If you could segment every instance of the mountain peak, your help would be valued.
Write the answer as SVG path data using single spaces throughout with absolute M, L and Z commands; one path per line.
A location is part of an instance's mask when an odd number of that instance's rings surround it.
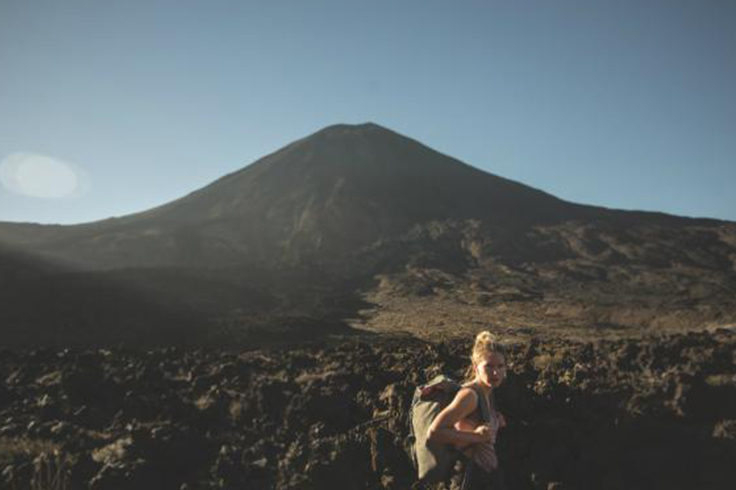
M 357 124 L 352 124 L 340 123 L 328 126 L 322 129 L 320 132 L 343 132 L 347 131 L 352 132 L 361 132 L 377 130 L 389 131 L 388 129 L 373 122 L 369 121 L 368 122 Z
M 328 138 L 359 137 L 383 135 L 397 135 L 397 133 L 387 128 L 373 122 L 367 122 L 358 124 L 347 124 L 341 123 L 328 126 L 316 132 L 313 136 L 327 136 Z
M 193 257 L 205 263 L 236 262 L 245 256 L 254 261 L 302 260 L 315 254 L 327 257 L 338 257 L 431 222 L 474 220 L 490 223 L 499 228 L 570 219 L 580 215 L 579 207 L 561 201 L 545 193 L 482 171 L 436 151 L 415 140 L 372 122 L 358 124 L 338 124 L 326 127 L 279 150 L 182 198 L 151 210 L 100 225 L 99 231 L 111 244 L 108 250 L 91 243 L 90 249 L 102 250 L 100 262 L 137 265 L 152 263 L 157 253 L 165 264 L 170 254 L 167 243 L 173 243 L 181 257 Z M 126 262 L 117 255 L 114 243 L 131 234 L 139 237 L 142 244 L 152 236 L 174 236 L 158 241 L 161 247 L 155 254 L 149 250 L 138 262 Z

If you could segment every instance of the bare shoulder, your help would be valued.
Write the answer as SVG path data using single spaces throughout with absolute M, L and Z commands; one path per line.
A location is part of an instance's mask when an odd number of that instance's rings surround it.
M 461 388 L 456 394 L 452 402 L 445 407 L 436 417 L 432 425 L 436 427 L 450 427 L 459 421 L 465 418 L 475 410 L 477 405 L 477 396 L 471 388 Z
M 466 386 L 460 389 L 456 394 L 453 404 L 463 408 L 463 411 L 467 413 L 472 413 L 477 408 L 478 402 L 478 396 L 475 390 L 470 387 Z

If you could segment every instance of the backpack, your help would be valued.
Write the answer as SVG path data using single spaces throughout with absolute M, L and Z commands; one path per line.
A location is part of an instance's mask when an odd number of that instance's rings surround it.
M 450 377 L 440 374 L 427 383 L 416 388 L 411 405 L 409 425 L 409 441 L 411 445 L 411 455 L 413 463 L 418 472 L 418 479 L 427 482 L 436 482 L 443 481 L 450 473 L 459 455 L 457 449 L 447 444 L 427 443 L 427 431 L 436 417 L 454 398 L 461 385 Z
M 411 455 L 412 461 L 418 473 L 418 479 L 429 483 L 447 480 L 461 452 L 450 444 L 428 442 L 426 438 L 428 430 L 435 418 L 450 403 L 463 385 L 446 375 L 440 374 L 427 383 L 416 388 L 411 405 L 409 425 L 409 441 L 411 445 Z M 482 420 L 490 421 L 490 410 L 481 394 L 476 391 L 479 397 Z M 471 469 L 473 465 L 467 465 L 466 472 Z

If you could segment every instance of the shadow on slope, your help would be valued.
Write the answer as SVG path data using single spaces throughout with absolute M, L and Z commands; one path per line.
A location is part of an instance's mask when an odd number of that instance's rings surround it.
M 165 346 L 172 345 L 243 347 L 251 348 L 264 345 L 285 344 L 337 334 L 349 335 L 351 330 L 344 321 L 355 309 L 347 304 L 354 299 L 335 280 L 318 271 L 296 270 L 273 271 L 242 266 L 230 268 L 145 268 L 108 271 L 80 271 L 58 266 L 33 256 L 5 247 L 0 250 L 0 295 L 3 299 L 0 320 L 4 346 L 107 346 L 122 344 L 131 347 Z

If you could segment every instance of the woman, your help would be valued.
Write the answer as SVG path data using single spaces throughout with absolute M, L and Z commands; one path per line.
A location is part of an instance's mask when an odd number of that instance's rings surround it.
M 503 416 L 494 408 L 492 392 L 504 381 L 506 373 L 505 358 L 503 348 L 492 333 L 485 331 L 477 334 L 472 352 L 470 365 L 466 375 L 466 382 L 456 395 L 453 401 L 438 414 L 428 431 L 428 440 L 453 445 L 461 449 L 468 458 L 462 489 L 503 488 L 494 445 L 498 430 L 506 425 Z

